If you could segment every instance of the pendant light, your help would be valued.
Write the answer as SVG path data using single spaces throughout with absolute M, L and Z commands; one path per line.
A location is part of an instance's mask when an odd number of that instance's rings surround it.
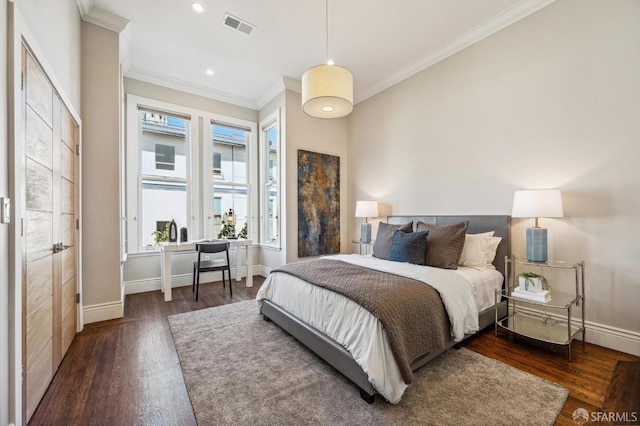
M 349 114 L 353 108 L 353 78 L 351 72 L 345 68 L 335 65 L 329 58 L 328 11 L 328 0 L 326 0 L 326 55 L 327 63 L 310 68 L 302 75 L 302 108 L 305 113 L 313 117 L 326 119 L 343 117 Z

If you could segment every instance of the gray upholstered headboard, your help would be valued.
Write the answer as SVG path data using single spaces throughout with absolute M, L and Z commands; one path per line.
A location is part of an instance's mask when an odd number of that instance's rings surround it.
M 503 238 L 497 250 L 496 256 L 493 263 L 497 270 L 504 274 L 505 268 L 504 262 L 505 256 L 511 256 L 511 244 L 510 232 L 511 216 L 483 215 L 459 216 L 417 216 L 388 216 L 387 222 L 391 224 L 403 224 L 413 220 L 415 230 L 415 222 L 420 221 L 433 225 L 445 225 L 452 224 L 464 221 L 469 221 L 467 233 L 471 234 L 494 231 L 494 236 Z

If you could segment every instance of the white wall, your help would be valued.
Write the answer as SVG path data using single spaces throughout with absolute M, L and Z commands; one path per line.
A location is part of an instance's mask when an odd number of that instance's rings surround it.
M 349 118 L 349 199 L 380 199 L 390 214 L 510 214 L 514 190 L 534 188 L 559 188 L 564 195 L 565 219 L 540 219 L 549 230 L 550 258 L 586 261 L 586 315 L 589 341 L 640 354 L 640 317 L 636 306 L 640 297 L 640 234 L 637 229 L 640 212 L 640 119 L 640 1 L 559 0 L 525 19 L 357 105 Z M 513 254 L 524 256 L 524 233 L 534 220 L 513 219 Z M 357 237 L 356 221 L 350 220 L 350 236 Z M 354 215 L 350 204 L 349 219 Z
M 341 252 L 350 252 L 351 246 L 347 231 L 350 204 L 354 204 L 347 195 L 347 183 L 350 177 L 347 172 L 348 156 L 347 128 L 348 122 L 346 118 L 327 120 L 313 118 L 306 115 L 301 108 L 301 94 L 290 90 L 286 90 L 286 150 L 285 154 L 286 176 L 285 182 L 286 200 L 285 208 L 286 214 L 286 263 L 311 259 L 309 258 L 298 258 L 298 232 L 297 151 L 301 149 L 340 157 L 340 226 Z
M 81 41 L 80 34 L 80 16 L 76 0 L 57 0 L 53 1 L 31 0 L 15 0 L 16 5 L 39 46 L 46 53 L 46 57 L 62 87 L 58 89 L 64 90 L 69 97 L 74 108 L 80 112 L 80 86 L 81 70 L 80 45 Z
M 120 213 L 119 200 L 120 152 L 120 67 L 119 34 L 86 22 L 82 22 L 82 108 L 83 123 L 82 158 L 84 171 L 82 192 L 83 228 L 83 303 L 86 311 L 102 307 L 114 307 L 108 315 L 96 317 L 102 319 L 118 317 L 118 307 L 121 303 L 120 268 Z M 90 314 L 86 322 L 93 321 Z

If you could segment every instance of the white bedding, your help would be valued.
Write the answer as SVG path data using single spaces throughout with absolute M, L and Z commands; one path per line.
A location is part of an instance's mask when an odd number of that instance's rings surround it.
M 288 274 L 274 273 L 268 276 L 257 295 L 258 302 L 264 299 L 270 300 L 290 313 L 324 333 L 345 347 L 368 376 L 370 382 L 379 393 L 392 403 L 398 403 L 407 386 L 402 379 L 381 324 L 373 315 L 356 303 L 341 295 L 320 287 L 312 285 Z M 324 258 L 340 260 L 369 268 L 401 275 L 422 281 L 434 287 L 441 295 L 452 325 L 452 337 L 458 342 L 465 335 L 478 331 L 478 312 L 493 305 L 495 290 L 501 287 L 503 277 L 498 271 L 489 269 L 484 271 L 461 267 L 456 271 L 382 260 L 370 256 L 350 255 L 337 255 Z

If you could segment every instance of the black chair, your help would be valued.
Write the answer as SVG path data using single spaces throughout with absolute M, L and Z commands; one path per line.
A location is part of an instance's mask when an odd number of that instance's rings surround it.
M 196 244 L 196 249 L 198 253 L 197 261 L 193 265 L 193 280 L 192 289 L 195 293 L 195 300 L 198 301 L 200 274 L 201 272 L 222 271 L 223 289 L 225 286 L 225 271 L 228 271 L 230 294 L 232 297 L 232 288 L 231 271 L 229 257 L 229 248 L 230 244 L 227 242 L 218 242 L 216 243 L 202 243 Z M 203 254 L 210 254 L 221 253 L 225 251 L 226 259 L 220 258 L 208 260 L 203 260 Z

